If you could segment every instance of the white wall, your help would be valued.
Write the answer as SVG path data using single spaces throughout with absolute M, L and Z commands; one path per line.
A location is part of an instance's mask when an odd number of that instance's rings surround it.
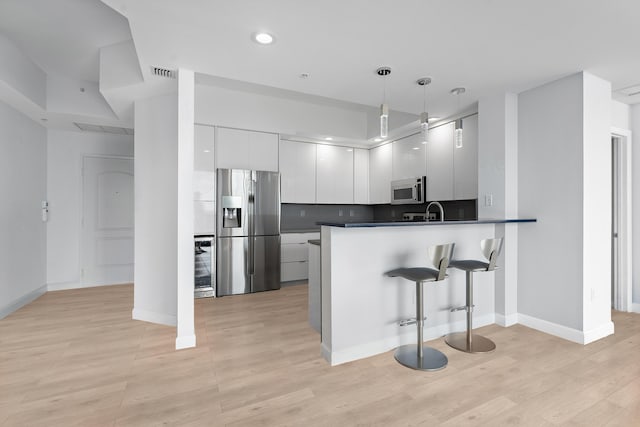
M 178 94 L 171 94 L 135 101 L 135 144 L 134 148 L 135 182 L 135 256 L 134 301 L 133 318 L 147 321 L 175 326 L 177 309 L 177 283 L 178 237 L 177 233 L 178 195 L 177 191 L 178 155 Z
M 571 330 L 587 340 L 594 337 L 593 328 L 612 328 L 612 323 L 606 321 L 607 314 L 602 312 L 603 300 L 609 300 L 610 278 L 610 217 L 599 215 L 598 203 L 607 213 L 610 200 L 610 88 L 608 83 L 586 73 L 579 73 L 522 93 L 518 100 L 518 208 L 520 217 L 537 217 L 538 221 L 534 227 L 519 227 L 518 282 L 518 310 L 522 318 L 534 319 L 545 324 L 553 324 L 556 330 Z M 593 305 L 591 301 L 592 288 L 594 292 Z
M 46 132 L 44 128 L 4 103 L 0 103 L 0 319 L 45 292 L 46 274 L 46 225 L 41 220 L 41 202 L 46 199 Z
M 630 109 L 629 105 L 623 103 L 612 99 L 611 106 L 611 126 L 617 128 L 631 130 L 630 115 Z
M 44 72 L 24 54 L 12 41 L 0 34 L 0 62 L 0 82 L 4 82 L 15 90 L 19 92 L 41 108 L 45 108 L 46 102 L 46 76 Z
M 286 134 L 311 136 L 315 135 L 320 136 L 329 135 L 362 140 L 366 138 L 367 124 L 366 113 L 327 105 L 316 104 L 263 94 L 259 94 L 205 85 L 196 85 L 195 108 L 195 123 L 215 125 Z
M 80 268 L 81 217 L 82 211 L 82 178 L 81 171 L 84 156 L 122 156 L 133 157 L 133 136 L 86 132 L 75 132 L 56 130 L 49 130 L 47 134 L 47 195 L 50 205 L 50 214 L 47 229 L 47 284 L 50 290 L 80 287 Z
M 632 132 L 632 177 L 633 221 L 632 225 L 633 231 L 632 242 L 633 264 L 633 276 L 632 281 L 633 283 L 632 300 L 634 304 L 634 311 L 640 312 L 640 104 L 635 104 L 630 109 L 630 128 Z

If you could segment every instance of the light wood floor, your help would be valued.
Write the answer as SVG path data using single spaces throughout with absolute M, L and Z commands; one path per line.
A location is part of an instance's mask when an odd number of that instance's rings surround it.
M 395 363 L 392 352 L 331 368 L 319 355 L 319 336 L 307 325 L 307 286 L 288 287 L 274 292 L 196 301 L 196 329 L 198 348 L 175 352 L 174 347 L 175 329 L 131 320 L 133 288 L 126 285 L 48 293 L 0 322 L 0 426 L 101 426 L 126 425 L 247 426 L 340 426 L 469 425 L 510 426 L 515 425 L 640 426 L 640 314 L 613 313 L 616 335 L 584 347 L 516 325 L 510 328 L 491 326 L 480 329 L 499 345 L 495 354 L 471 355 L 451 350 L 439 339 L 430 343 L 450 356 L 447 369 L 432 373 L 414 372 Z

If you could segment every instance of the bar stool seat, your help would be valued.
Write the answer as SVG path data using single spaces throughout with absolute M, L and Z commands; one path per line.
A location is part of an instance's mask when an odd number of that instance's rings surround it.
M 466 331 L 448 334 L 445 338 L 445 342 L 450 346 L 458 350 L 470 353 L 484 353 L 494 351 L 496 347 L 495 343 L 487 338 L 473 333 L 472 331 L 473 327 L 472 314 L 474 310 L 473 297 L 473 273 L 483 271 L 492 271 L 497 268 L 496 261 L 502 249 L 502 238 L 497 239 L 488 239 L 482 240 L 480 244 L 482 252 L 489 262 L 478 260 L 452 260 L 449 266 L 466 272 L 466 305 L 464 306 L 452 309 L 451 311 L 466 310 L 467 326 Z
M 417 370 L 433 371 L 445 368 L 449 359 L 440 351 L 423 345 L 424 310 L 423 303 L 423 283 L 441 281 L 447 277 L 446 270 L 453 253 L 454 243 L 433 246 L 428 249 L 428 255 L 432 262 L 438 269 L 422 267 L 404 268 L 394 269 L 384 274 L 389 277 L 400 277 L 415 282 L 416 288 L 416 319 L 405 320 L 400 322 L 401 326 L 417 324 L 417 343 L 398 347 L 394 355 L 395 359 L 402 365 Z

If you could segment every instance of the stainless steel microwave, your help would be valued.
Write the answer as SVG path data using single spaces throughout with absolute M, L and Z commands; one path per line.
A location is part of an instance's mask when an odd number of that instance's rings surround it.
M 425 202 L 426 196 L 426 176 L 400 180 L 391 181 L 391 204 L 421 204 Z

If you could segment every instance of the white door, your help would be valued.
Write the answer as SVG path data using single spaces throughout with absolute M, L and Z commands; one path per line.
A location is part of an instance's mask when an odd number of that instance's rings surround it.
M 133 282 L 134 262 L 134 159 L 121 158 L 85 157 L 83 161 L 83 204 L 81 265 L 82 263 L 82 284 L 87 286 Z

